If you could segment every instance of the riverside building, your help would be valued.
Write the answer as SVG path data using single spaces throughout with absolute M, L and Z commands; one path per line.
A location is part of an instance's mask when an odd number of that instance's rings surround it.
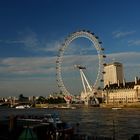
M 123 65 L 121 63 L 117 62 L 112 62 L 114 63 L 107 64 L 104 68 L 104 86 L 105 88 L 108 84 L 108 86 L 111 84 L 118 84 L 123 83 L 124 76 L 123 73 Z
M 104 89 L 103 94 L 104 94 L 106 98 L 105 97 L 105 102 L 109 104 L 122 104 L 133 103 L 140 102 L 140 78 L 139 80 L 136 76 L 134 82 L 125 82 L 123 72 L 123 66 L 122 64 L 118 62 L 113 62 L 115 63 L 107 64 L 104 68 Z

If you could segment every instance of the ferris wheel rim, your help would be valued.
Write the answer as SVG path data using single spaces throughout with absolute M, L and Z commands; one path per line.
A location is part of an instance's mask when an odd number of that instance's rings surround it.
M 57 57 L 56 64 L 56 78 L 58 86 L 62 92 L 66 95 L 70 95 L 70 93 L 66 88 L 62 79 L 61 70 L 61 66 L 62 60 L 64 53 L 65 50 L 69 45 L 72 41 L 80 37 L 83 37 L 89 39 L 92 43 L 94 48 L 96 49 L 98 57 L 98 70 L 95 82 L 94 81 L 93 87 L 96 87 L 98 81 L 101 73 L 101 69 L 103 65 L 103 55 L 102 50 L 101 43 L 98 38 L 98 37 L 94 35 L 94 33 L 89 32 L 91 31 L 80 30 L 82 31 L 75 32 L 71 34 L 66 38 L 64 43 L 63 43 L 61 48 L 59 49 L 59 53 Z

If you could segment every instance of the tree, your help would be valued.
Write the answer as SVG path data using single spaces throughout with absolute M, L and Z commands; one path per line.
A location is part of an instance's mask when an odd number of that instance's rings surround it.
M 24 97 L 23 94 L 20 94 L 19 97 L 19 101 L 23 102 L 28 101 L 28 97 Z
M 46 103 L 46 98 L 42 96 L 38 96 L 40 97 L 36 100 L 38 103 Z

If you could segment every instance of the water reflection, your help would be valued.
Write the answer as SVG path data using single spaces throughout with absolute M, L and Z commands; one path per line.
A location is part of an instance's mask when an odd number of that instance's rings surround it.
M 3 118 L 1 117 L 9 115 L 14 114 L 12 115 L 21 114 L 25 114 L 23 115 L 32 114 L 36 114 L 53 113 L 58 113 L 64 121 L 65 121 L 69 122 L 75 126 L 77 122 L 78 124 L 79 122 L 79 129 L 80 133 L 88 134 L 89 135 L 104 136 L 108 136 L 113 137 L 113 133 L 114 134 L 116 139 L 123 140 L 130 138 L 132 135 L 140 133 L 140 109 L 127 109 L 117 110 L 98 108 L 89 108 L 83 107 L 85 108 L 79 108 L 74 110 L 62 109 L 29 109 L 25 110 L 9 109 L 0 109 L 0 118 Z

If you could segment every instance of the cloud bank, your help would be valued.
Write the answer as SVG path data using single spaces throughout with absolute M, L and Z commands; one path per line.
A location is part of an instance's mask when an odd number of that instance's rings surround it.
M 112 33 L 114 38 L 121 38 L 132 35 L 137 31 L 115 31 Z
M 131 46 L 140 46 L 140 39 L 138 40 L 132 40 L 128 41 L 128 45 Z
M 26 58 L 22 57 L 22 58 L 15 57 L 13 58 L 1 58 L 0 61 L 0 92 L 3 93 L 19 94 L 19 91 L 28 95 L 38 95 L 40 90 L 40 95 L 46 95 L 54 91 L 59 90 L 57 87 L 56 79 L 55 74 L 56 76 L 56 71 L 55 67 L 56 57 L 40 57 Z M 80 89 L 81 87 L 79 71 L 74 69 L 74 66 L 75 62 L 88 62 L 86 63 L 85 63 L 88 69 L 86 70 L 90 73 L 87 73 L 88 78 L 92 81 L 93 80 L 89 77 L 94 77 L 95 71 L 93 70 L 98 61 L 97 56 L 90 56 L 92 55 L 86 56 L 81 56 L 76 58 L 75 56 L 71 55 L 72 56 L 67 56 L 64 58 L 64 62 L 62 62 L 63 75 L 62 73 L 63 79 L 66 85 L 69 89 L 74 91 L 78 91 L 78 85 Z M 123 52 L 125 53 L 121 53 L 107 54 L 107 60 L 106 58 L 107 63 L 109 63 L 115 60 L 122 63 L 124 67 L 124 71 L 126 80 L 131 81 L 133 81 L 135 76 L 139 76 L 139 72 L 140 66 L 139 62 L 140 58 L 140 53 L 136 52 Z M 91 71 L 90 66 L 92 66 L 92 70 Z M 80 58 L 81 61 L 77 60 Z M 77 89 L 74 86 L 76 85 Z

